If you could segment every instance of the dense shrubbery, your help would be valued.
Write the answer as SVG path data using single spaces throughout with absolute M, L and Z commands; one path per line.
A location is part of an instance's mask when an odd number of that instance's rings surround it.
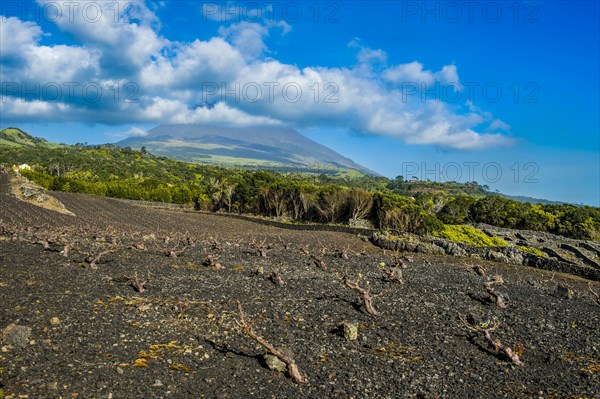
M 419 233 L 436 233 L 456 240 L 456 235 L 473 233 L 462 228 L 444 227 L 444 223 L 451 225 L 461 225 L 469 223 L 487 223 L 495 226 L 545 231 L 577 238 L 600 238 L 600 212 L 598 208 L 567 205 L 534 205 L 518 202 L 494 195 L 482 196 L 486 191 L 474 182 L 466 184 L 454 183 L 406 182 L 399 178 L 392 180 L 380 177 L 364 177 L 352 179 L 342 179 L 324 175 L 316 176 L 221 168 L 215 166 L 191 164 L 154 156 L 147 153 L 109 145 L 89 147 L 80 145 L 51 148 L 41 147 L 0 147 L 0 163 L 8 165 L 26 163 L 36 166 L 35 171 L 23 171 L 23 175 L 51 190 L 85 193 L 112 197 L 194 205 L 195 209 L 256 214 L 306 222 L 347 223 L 351 220 L 367 219 L 376 227 Z
M 436 216 L 443 222 L 449 224 L 484 223 L 501 227 L 549 232 L 574 238 L 591 239 L 597 239 L 600 235 L 600 209 L 588 206 L 560 205 L 536 205 L 518 202 L 497 196 L 489 196 L 478 199 L 473 197 L 460 196 L 449 200 Z
M 469 217 L 471 221 L 491 224 L 495 226 L 530 230 L 545 231 L 575 238 L 592 239 L 597 238 L 600 234 L 600 209 L 587 206 L 580 207 L 572 205 L 534 205 L 527 203 L 522 203 L 495 196 L 481 198 L 469 208 Z
M 477 198 L 465 196 L 458 196 L 448 201 L 443 207 L 438 214 L 439 219 L 443 222 L 449 224 L 463 224 L 471 222 L 469 209 L 477 202 Z
M 399 176 L 394 179 L 388 181 L 386 187 L 393 192 L 399 194 L 409 196 L 415 195 L 415 193 L 419 193 L 448 194 L 454 196 L 461 195 L 484 196 L 488 194 L 488 186 L 481 186 L 476 182 L 459 183 L 455 182 L 438 182 L 414 180 L 404 180 L 403 176 Z

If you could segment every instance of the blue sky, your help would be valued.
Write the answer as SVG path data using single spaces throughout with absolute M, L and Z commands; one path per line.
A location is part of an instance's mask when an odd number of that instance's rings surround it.
M 524 1 L 436 2 L 406 1 L 291 2 L 79 1 L 78 5 L 65 1 L 2 1 L 0 9 L 1 127 L 14 126 L 54 141 L 104 143 L 139 134 L 159 124 L 208 122 L 236 125 L 286 125 L 389 177 L 402 174 L 435 180 L 471 178 L 503 192 L 600 206 L 599 35 L 600 10 L 598 1 Z

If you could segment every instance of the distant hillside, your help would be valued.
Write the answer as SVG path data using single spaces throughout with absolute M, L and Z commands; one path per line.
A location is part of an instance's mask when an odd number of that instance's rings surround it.
M 438 182 L 414 180 L 404 180 L 402 176 L 399 176 L 395 179 L 389 181 L 386 187 L 396 193 L 401 195 L 410 196 L 433 195 L 447 195 L 451 196 L 466 195 L 481 197 L 493 194 L 488 191 L 485 187 L 480 185 L 476 182 Z
M 553 204 L 555 205 L 566 204 L 570 204 L 566 202 L 560 201 L 555 201 L 525 196 L 515 195 L 501 194 L 497 194 L 505 198 L 520 202 L 535 204 L 542 204 L 549 205 Z M 571 204 L 571 205 L 581 206 L 579 204 Z
M 405 180 L 400 177 L 393 180 L 390 180 L 386 187 L 396 193 L 408 196 L 419 196 L 428 194 L 439 195 L 448 195 L 452 196 L 467 195 L 476 197 L 497 196 L 523 203 L 550 205 L 554 205 L 569 204 L 565 202 L 548 200 L 525 196 L 511 195 L 490 191 L 488 186 L 481 185 L 476 182 L 437 182 L 414 180 Z M 581 206 L 578 204 L 570 204 L 571 205 Z
M 17 128 L 10 127 L 2 130 L 0 130 L 0 145 L 10 146 L 15 147 L 33 147 L 37 146 L 50 147 L 55 147 L 59 145 L 57 144 L 51 143 L 42 138 L 32 136 L 25 132 Z
M 377 173 L 302 135 L 293 129 L 277 127 L 254 127 L 244 128 L 222 127 L 210 125 L 194 125 L 175 124 L 171 125 L 161 125 L 151 130 L 145 136 L 133 137 L 120 141 L 116 145 L 138 149 L 144 147 L 153 154 L 189 162 L 241 167 L 294 168 L 308 168 L 335 171 L 339 170 L 343 175 L 369 175 L 378 176 Z

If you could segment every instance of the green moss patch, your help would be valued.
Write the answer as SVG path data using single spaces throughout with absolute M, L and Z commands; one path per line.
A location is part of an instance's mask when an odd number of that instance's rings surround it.
M 508 246 L 507 242 L 497 237 L 490 237 L 480 230 L 471 226 L 465 225 L 446 225 L 441 231 L 433 232 L 433 235 L 454 242 L 460 242 L 469 244 L 480 247 L 503 247 Z
M 524 246 L 518 246 L 519 249 L 526 252 L 533 254 L 540 257 L 545 257 L 546 255 L 545 253 L 540 250 L 536 248 Z

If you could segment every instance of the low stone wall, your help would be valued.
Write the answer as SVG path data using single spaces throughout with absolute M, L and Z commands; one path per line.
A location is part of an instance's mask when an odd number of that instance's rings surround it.
M 194 210 L 192 206 L 169 203 L 153 202 L 138 200 L 112 198 L 115 200 L 146 207 L 171 210 L 231 218 L 249 221 L 263 225 L 300 231 L 327 231 L 340 232 L 365 236 L 366 237 L 370 236 L 376 230 L 372 228 L 362 227 L 356 227 L 341 225 L 291 223 L 287 223 L 280 221 L 261 217 L 253 215 L 221 212 L 201 211 Z
M 327 231 L 340 232 L 358 235 L 370 236 L 376 230 L 372 229 L 337 225 L 317 224 L 301 224 L 285 223 L 273 220 L 266 219 L 254 216 L 250 216 L 232 213 L 222 213 L 216 212 L 197 211 L 197 213 L 202 213 L 250 221 L 268 226 L 300 231 Z
M 406 233 L 396 236 L 383 233 L 374 232 L 370 239 L 373 244 L 385 249 L 403 252 L 412 252 L 436 255 L 442 254 L 475 259 L 481 259 L 510 264 L 514 264 L 535 267 L 541 269 L 571 274 L 591 280 L 600 281 L 600 271 L 591 267 L 583 266 L 570 262 L 538 256 L 511 246 L 494 248 L 488 247 L 477 247 L 469 244 L 452 242 L 444 239 L 432 237 L 423 237 Z
M 579 246 L 587 250 L 600 256 L 600 250 L 597 248 L 585 242 L 581 242 L 580 244 L 579 242 Z
M 560 248 L 570 251 L 573 253 L 587 265 L 596 269 L 600 269 L 600 264 L 591 259 L 583 253 L 577 248 L 571 245 L 565 243 L 561 243 L 563 244 L 560 244 Z

